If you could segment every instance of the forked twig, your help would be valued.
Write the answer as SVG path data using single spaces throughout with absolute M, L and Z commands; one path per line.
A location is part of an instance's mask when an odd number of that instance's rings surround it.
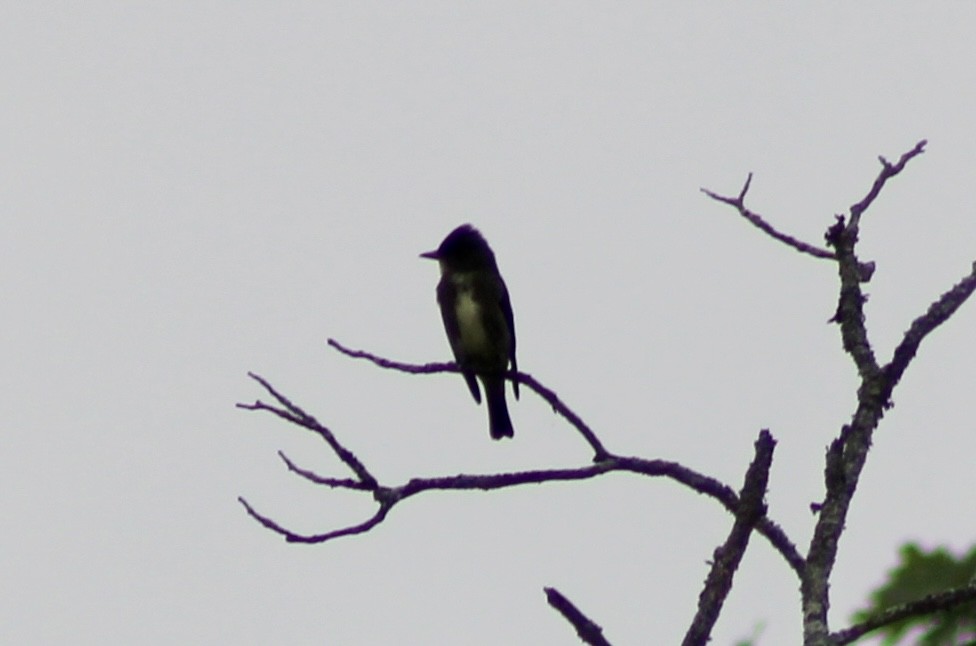
M 836 259 L 835 254 L 830 251 L 802 241 L 794 237 L 777 230 L 760 215 L 752 211 L 745 206 L 744 201 L 751 184 L 753 176 L 750 172 L 746 181 L 738 196 L 733 197 L 723 196 L 704 188 L 699 189 L 705 194 L 715 200 L 732 206 L 749 222 L 772 237 L 800 252 L 822 259 Z

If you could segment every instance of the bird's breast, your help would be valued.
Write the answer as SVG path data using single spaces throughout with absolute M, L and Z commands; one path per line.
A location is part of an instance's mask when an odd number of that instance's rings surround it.
M 484 319 L 481 305 L 474 297 L 471 289 L 461 285 L 454 305 L 457 319 L 460 337 L 460 344 L 466 355 L 477 355 L 489 352 L 489 343 L 484 323 Z

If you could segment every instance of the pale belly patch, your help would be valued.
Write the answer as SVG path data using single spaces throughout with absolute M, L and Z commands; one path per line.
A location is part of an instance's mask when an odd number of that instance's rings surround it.
M 489 353 L 490 349 L 480 304 L 472 298 L 470 292 L 462 289 L 458 294 L 455 303 L 455 308 L 461 340 L 461 346 L 466 354 L 475 355 Z

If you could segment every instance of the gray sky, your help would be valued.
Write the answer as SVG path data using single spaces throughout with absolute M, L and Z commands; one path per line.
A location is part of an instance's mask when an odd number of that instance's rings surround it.
M 245 373 L 256 370 L 332 428 L 387 484 L 427 476 L 586 464 L 590 456 L 577 436 L 530 393 L 512 405 L 515 441 L 490 442 L 485 415 L 456 375 L 406 376 L 343 358 L 325 346 L 327 336 L 407 362 L 449 359 L 434 298 L 437 268 L 416 258 L 462 221 L 478 225 L 495 249 L 515 306 L 520 366 L 553 389 L 595 428 L 612 452 L 675 460 L 739 487 L 760 427 L 779 439 L 770 480 L 770 512 L 805 552 L 814 522 L 807 505 L 822 496 L 823 450 L 853 411 L 855 372 L 829 319 L 836 300 L 836 268 L 777 245 L 698 190 L 736 193 L 752 170 L 751 206 L 783 229 L 818 245 L 834 217 L 864 195 L 878 171 L 877 154 L 895 158 L 925 137 L 929 149 L 884 191 L 862 226 L 862 257 L 879 263 L 869 290 L 868 325 L 884 361 L 912 319 L 967 272 L 976 254 L 973 185 L 976 178 L 974 3 L 626 3 L 169 3 L 101 3 L 8 5 L 0 22 L 3 146 L 0 162 L 3 432 L 0 441 L 0 643 L 573 644 L 573 630 L 544 604 L 543 586 L 556 586 L 588 612 L 616 644 L 677 643 L 690 621 L 712 552 L 733 521 L 718 505 L 670 481 L 621 476 L 498 492 L 429 495 L 405 503 L 371 534 L 315 547 L 288 545 L 247 518 L 235 500 L 239 494 L 292 529 L 314 533 L 358 521 L 373 511 L 367 500 L 315 487 L 285 472 L 276 450 L 325 475 L 347 475 L 323 444 L 270 416 L 236 410 L 232 405 L 264 395 Z M 844 536 L 832 586 L 835 629 L 882 579 L 906 539 L 963 550 L 974 541 L 972 384 L 976 381 L 975 311 L 970 303 L 923 345 L 878 433 Z M 763 539 L 753 539 L 714 637 L 727 645 L 765 624 L 761 644 L 798 643 L 798 581 Z

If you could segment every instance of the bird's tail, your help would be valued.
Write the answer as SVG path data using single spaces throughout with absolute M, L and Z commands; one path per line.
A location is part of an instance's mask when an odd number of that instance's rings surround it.
M 500 377 L 491 376 L 483 378 L 489 417 L 489 428 L 491 437 L 496 440 L 501 438 L 514 436 L 514 429 L 508 412 L 505 394 L 505 381 Z

